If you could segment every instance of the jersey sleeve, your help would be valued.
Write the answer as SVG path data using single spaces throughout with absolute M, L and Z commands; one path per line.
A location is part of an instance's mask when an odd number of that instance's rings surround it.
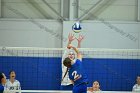
M 132 91 L 135 91 L 136 87 L 136 85 L 134 85 L 132 89 Z
M 75 63 L 76 66 L 79 66 L 81 63 L 82 65 L 81 60 L 77 59 Z
M 21 86 L 19 81 L 18 80 L 17 87 L 18 85 L 18 90 L 21 90 Z

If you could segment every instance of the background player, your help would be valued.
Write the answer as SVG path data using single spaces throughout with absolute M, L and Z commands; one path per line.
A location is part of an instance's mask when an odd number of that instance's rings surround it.
M 16 74 L 14 70 L 12 70 L 9 72 L 10 78 L 11 79 L 7 79 L 6 86 L 5 84 L 6 89 L 11 90 L 20 90 L 21 89 L 20 82 L 19 81 L 14 78 L 16 78 Z
M 6 82 L 6 77 L 4 73 L 0 73 L 0 93 L 3 93 L 4 89 L 4 86 Z
M 139 92 L 140 93 L 140 76 L 137 76 L 136 83 L 133 87 L 132 91 L 135 92 Z

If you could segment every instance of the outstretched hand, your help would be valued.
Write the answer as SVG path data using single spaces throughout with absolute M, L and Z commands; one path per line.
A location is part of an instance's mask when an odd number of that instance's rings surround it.
M 70 33 L 69 34 L 68 38 L 70 43 L 71 42 L 75 39 L 75 38 L 74 34 Z
M 79 44 L 84 38 L 84 36 L 83 35 L 79 35 L 79 36 L 80 37 L 76 38 Z

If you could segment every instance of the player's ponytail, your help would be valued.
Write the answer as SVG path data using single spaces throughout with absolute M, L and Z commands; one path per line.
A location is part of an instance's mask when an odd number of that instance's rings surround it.
M 68 72 L 68 66 L 66 70 L 66 71 L 61 81 L 62 82 L 67 74 Z

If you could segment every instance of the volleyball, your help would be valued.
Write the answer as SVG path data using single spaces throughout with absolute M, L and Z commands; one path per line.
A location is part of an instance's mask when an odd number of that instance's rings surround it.
M 72 30 L 76 33 L 77 33 L 81 32 L 81 28 L 82 29 L 80 24 L 81 23 L 77 22 L 73 24 L 75 25 L 72 26 Z

